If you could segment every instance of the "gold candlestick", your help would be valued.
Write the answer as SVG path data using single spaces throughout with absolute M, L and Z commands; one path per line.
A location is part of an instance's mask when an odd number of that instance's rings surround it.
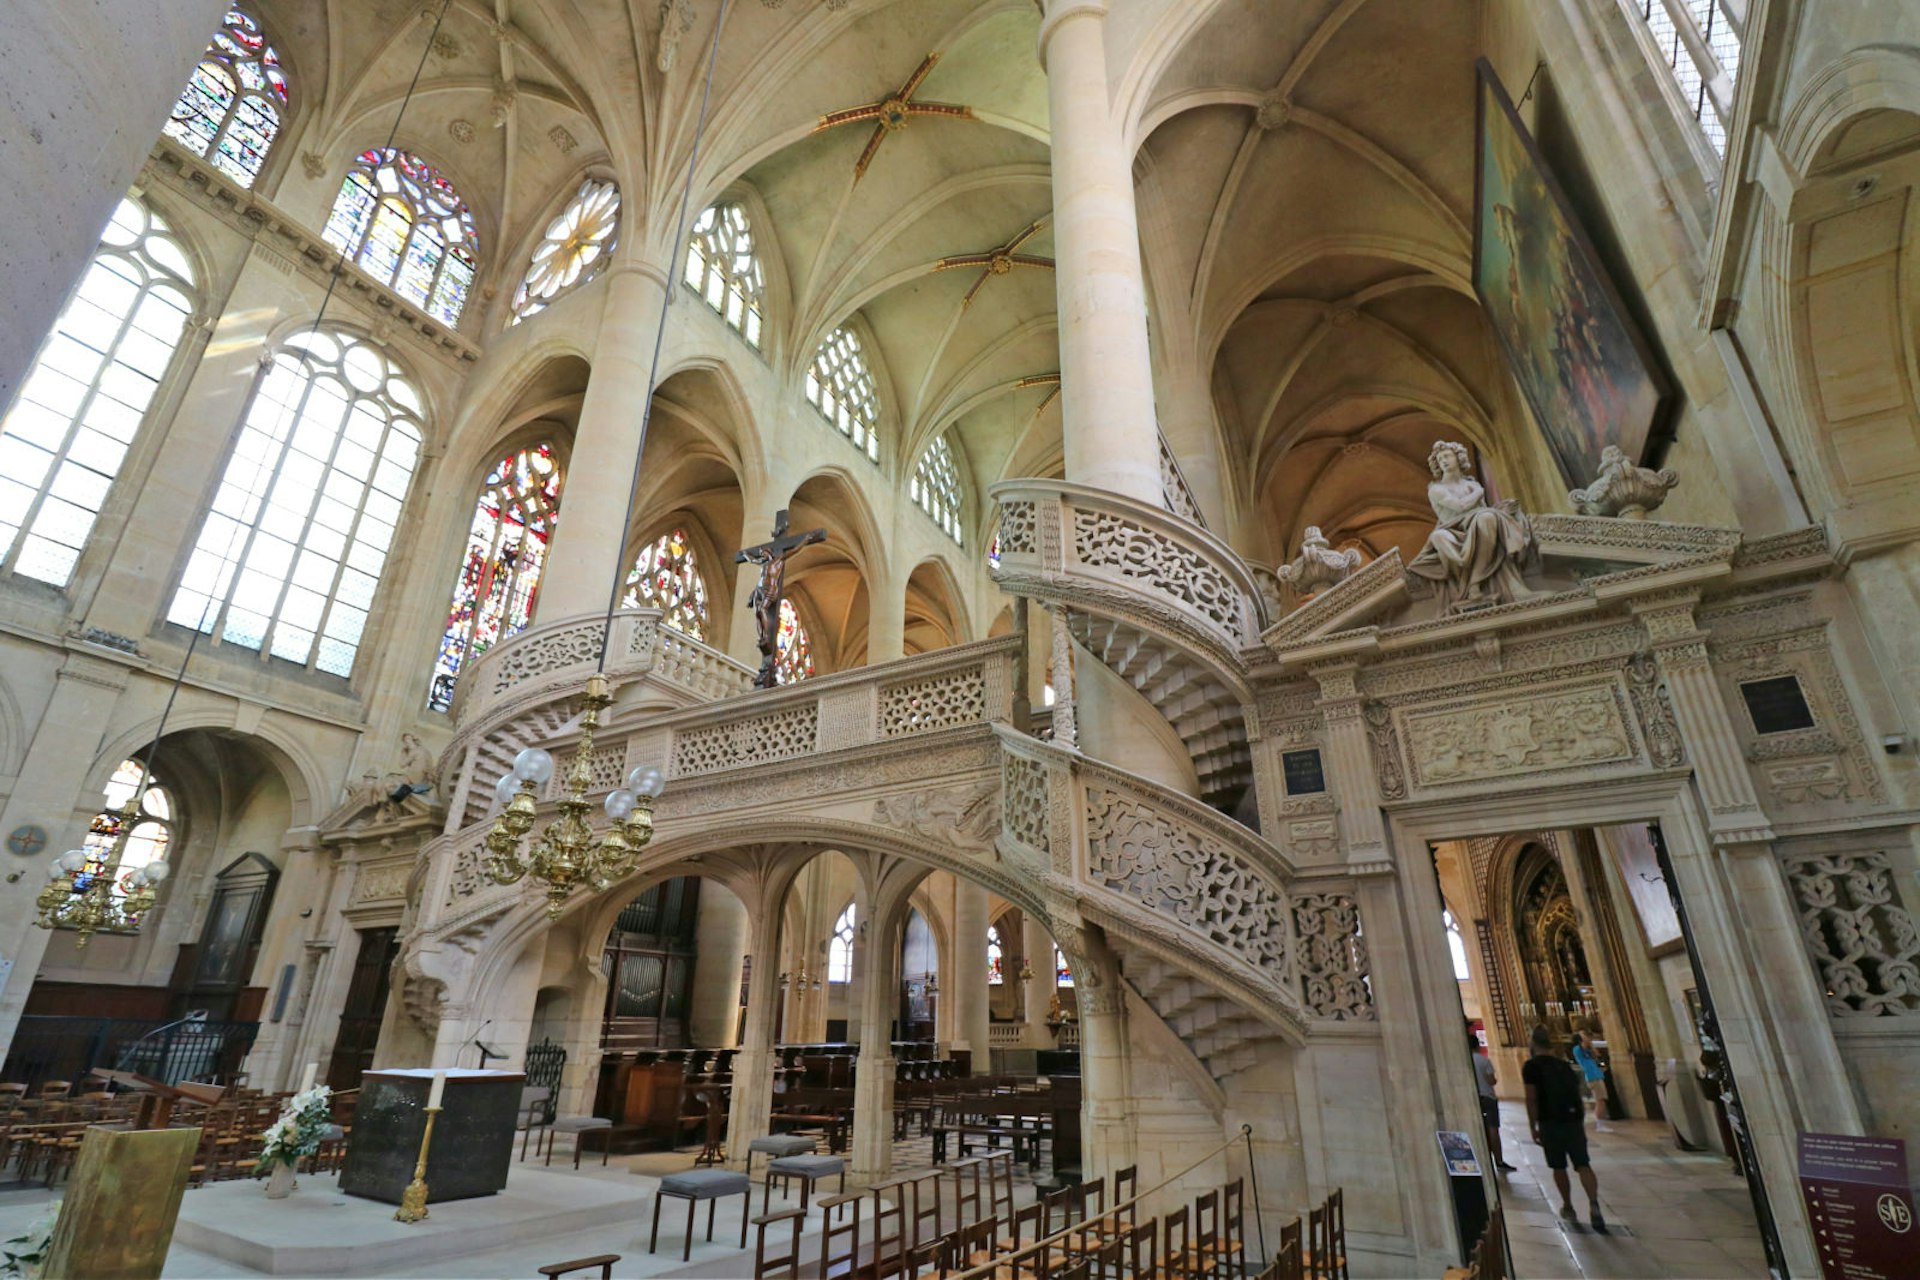
M 428 1188 L 424 1177 L 435 1120 L 442 1108 L 429 1106 L 425 1111 L 426 1121 L 417 1158 L 413 1179 L 403 1193 L 402 1201 L 394 1216 L 396 1220 L 405 1223 L 413 1223 L 428 1217 L 427 1200 Z

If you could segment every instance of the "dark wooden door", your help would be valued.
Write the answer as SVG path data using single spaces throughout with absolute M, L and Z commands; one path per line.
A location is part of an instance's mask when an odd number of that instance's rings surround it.
M 388 996 L 390 972 L 398 950 L 397 927 L 359 930 L 359 947 L 326 1079 L 329 1086 L 336 1091 L 359 1087 L 361 1075 L 372 1066 Z

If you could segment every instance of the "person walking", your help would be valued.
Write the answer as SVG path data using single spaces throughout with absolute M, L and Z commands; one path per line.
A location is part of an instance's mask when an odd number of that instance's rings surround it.
M 1522 1068 L 1530 1135 L 1541 1147 L 1561 1199 L 1560 1217 L 1570 1223 L 1579 1222 L 1572 1204 L 1568 1165 L 1570 1160 L 1579 1177 L 1589 1205 L 1589 1220 L 1594 1230 L 1604 1234 L 1608 1229 L 1598 1202 L 1597 1177 L 1591 1167 L 1585 1132 L 1579 1077 L 1573 1064 L 1553 1053 L 1551 1039 L 1544 1025 L 1535 1027 L 1529 1040 L 1532 1055 Z
M 1576 1066 L 1580 1069 L 1587 1089 L 1591 1094 L 1597 1131 L 1607 1131 L 1607 1093 L 1603 1067 L 1589 1051 L 1579 1033 L 1571 1035 L 1571 1055 Z
M 1505 1161 L 1500 1125 L 1500 1118 L 1496 1093 L 1497 1075 L 1488 1054 L 1483 1051 L 1475 1034 L 1469 1030 L 1467 1037 L 1476 1079 L 1478 1098 L 1488 1145 L 1497 1167 L 1503 1172 L 1513 1172 L 1516 1167 Z

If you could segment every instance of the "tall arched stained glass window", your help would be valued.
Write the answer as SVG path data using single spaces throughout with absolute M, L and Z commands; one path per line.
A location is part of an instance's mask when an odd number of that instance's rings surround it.
M 876 426 L 878 415 L 877 387 L 859 340 L 850 327 L 841 326 L 821 345 L 807 375 L 804 393 L 823 416 L 872 460 L 878 462 Z
M 395 149 L 371 149 L 359 155 L 347 174 L 322 235 L 327 242 L 341 249 L 360 269 L 447 324 L 457 324 L 477 271 L 477 240 L 471 211 L 442 172 L 413 154 Z
M 451 709 L 456 681 L 463 667 L 498 642 L 526 628 L 533 615 L 538 588 L 559 506 L 562 477 L 550 443 L 542 443 L 506 453 L 489 471 L 475 508 L 465 555 L 455 583 L 447 624 L 432 676 L 427 706 L 434 711 Z
M 697 640 L 705 640 L 708 611 L 706 586 L 685 530 L 676 528 L 641 550 L 628 577 L 623 608 L 648 607 L 662 609 L 664 622 Z
M 421 399 L 405 376 L 372 344 L 324 330 L 290 338 L 262 373 L 212 504 L 168 613 L 168 620 L 217 635 L 221 643 L 253 649 L 333 675 L 349 676 L 421 446 Z
M 990 925 L 987 934 L 987 981 L 989 985 L 1001 985 L 1004 981 L 1004 951 L 997 926 Z
M 194 308 L 194 274 L 165 222 L 138 200 L 121 201 L 81 282 L 41 349 L 10 410 L 0 422 L 0 564 L 23 576 L 65 587 Z
M 83 877 L 76 881 L 76 890 L 84 891 L 91 877 L 105 870 L 110 851 L 122 828 L 121 810 L 137 792 L 140 796 L 139 810 L 120 860 L 115 896 L 124 896 L 124 882 L 128 874 L 166 857 L 171 838 L 172 802 L 158 777 L 149 779 L 141 762 L 131 759 L 121 762 L 103 790 L 103 808 L 94 816 L 81 846 L 87 856 Z
M 163 133 L 201 157 L 205 157 L 242 187 L 252 187 L 281 125 L 281 110 L 288 102 L 288 87 L 277 52 L 266 40 L 258 21 L 236 6 L 230 9 L 175 105 Z
M 620 192 L 613 181 L 587 178 L 564 209 L 549 224 L 533 252 L 528 270 L 512 301 L 512 323 L 516 324 L 542 311 L 560 295 L 591 280 L 606 265 L 617 238 L 620 208 Z
M 808 633 L 791 600 L 783 597 L 780 601 L 775 673 L 777 683 L 783 685 L 797 682 L 816 674 Z
M 1061 949 L 1056 944 L 1053 951 L 1056 976 L 1056 987 L 1071 987 L 1075 985 L 1073 975 L 1068 961 Z
M 855 933 L 855 904 L 850 903 L 836 921 L 832 936 L 829 941 L 827 980 L 832 983 L 846 983 L 851 981 L 853 949 Z
M 920 456 L 911 484 L 912 499 L 958 544 L 964 545 L 962 529 L 962 491 L 959 472 L 946 438 L 942 436 L 935 439 Z
M 685 283 L 692 288 L 755 348 L 760 348 L 764 303 L 764 276 L 755 251 L 751 227 L 743 207 L 737 204 L 719 204 L 704 210 L 691 229 L 684 275 Z

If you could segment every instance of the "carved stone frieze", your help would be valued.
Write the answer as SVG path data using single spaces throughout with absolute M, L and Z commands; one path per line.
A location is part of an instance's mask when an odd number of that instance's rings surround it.
M 356 904 L 404 899 L 407 893 L 409 879 L 413 869 L 412 860 L 361 865 L 355 873 L 353 899 Z
M 1527 697 L 1455 702 L 1401 711 L 1412 782 L 1423 789 L 1572 769 L 1632 763 L 1640 758 L 1624 692 L 1615 681 L 1597 685 L 1565 687 Z
M 999 533 L 1001 554 L 1034 554 L 1037 548 L 1035 536 L 1035 504 L 1030 501 L 1005 501 L 1001 507 Z
M 889 738 L 963 725 L 983 723 L 986 718 L 985 675 L 983 666 L 974 666 L 956 671 L 943 672 L 915 680 L 885 685 L 879 689 L 879 727 L 881 736 Z
M 1323 860 L 1334 858 L 1339 853 L 1338 823 L 1332 818 L 1307 819 L 1287 822 L 1287 840 L 1295 856 L 1302 859 Z
M 1242 639 L 1241 622 L 1244 605 L 1239 589 L 1225 573 L 1197 550 L 1115 513 L 1095 510 L 1075 510 L 1073 523 L 1075 557 L 1083 567 L 1110 569 L 1192 609 L 1237 640 Z
M 1008 753 L 1002 760 L 1002 819 L 1007 832 L 1013 839 L 1042 852 L 1050 850 L 1047 776 L 1045 767 L 1038 762 Z
M 1685 760 L 1684 742 L 1674 715 L 1667 689 L 1661 679 L 1658 665 L 1649 654 L 1642 652 L 1628 659 L 1626 670 L 1630 692 L 1652 763 L 1659 768 L 1674 768 Z
M 748 718 L 676 732 L 669 776 L 676 778 L 742 766 L 792 758 L 812 753 L 817 743 L 819 704 L 804 703 Z
M 1391 709 L 1381 702 L 1367 702 L 1362 710 L 1382 798 L 1389 801 L 1405 800 L 1407 793 L 1407 779 L 1397 727 Z
M 990 783 L 983 786 L 914 791 L 882 796 L 873 801 L 873 822 L 902 829 L 929 840 L 944 841 L 976 849 L 991 845 L 1001 826 L 1001 801 L 998 787 Z

